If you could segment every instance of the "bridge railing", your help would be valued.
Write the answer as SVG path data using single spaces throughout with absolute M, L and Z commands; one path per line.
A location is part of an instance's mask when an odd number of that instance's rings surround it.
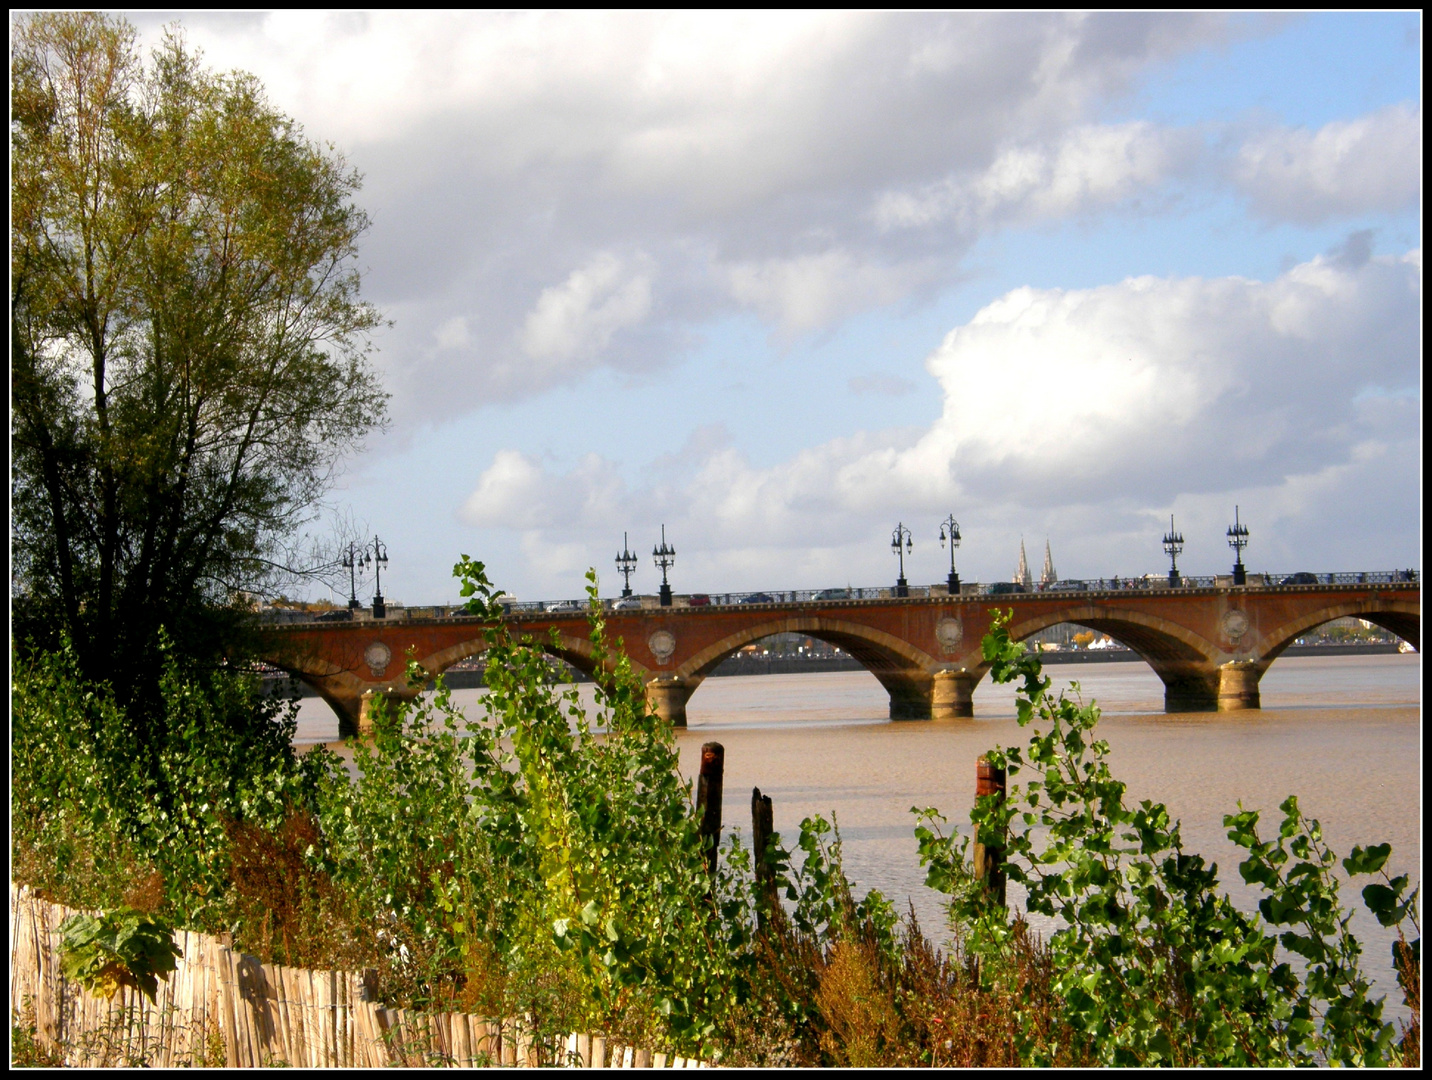
M 1021 586 L 1011 582 L 965 583 L 959 593 L 963 596 L 1006 596 L 1135 590 L 1140 591 L 1225 587 L 1232 584 L 1232 575 L 1183 575 L 1173 584 L 1166 575 L 1151 575 L 1065 580 Z M 891 599 L 897 591 L 891 586 L 683 594 L 676 597 L 677 607 L 714 607 Z M 1420 580 L 1418 570 L 1315 573 L 1248 573 L 1248 586 L 1311 586 L 1414 583 Z M 271 624 L 349 621 L 356 616 L 346 608 L 317 613 L 285 608 L 264 610 L 256 614 L 259 622 Z M 581 613 L 586 611 L 586 600 L 520 601 L 514 599 L 501 601 L 507 614 Z M 463 605 L 428 605 L 389 609 L 389 619 L 444 619 L 465 616 Z M 603 608 L 609 611 L 654 606 L 655 596 L 603 600 Z M 909 598 L 927 598 L 947 595 L 945 585 L 908 586 Z M 366 609 L 360 609 L 356 618 L 367 619 Z

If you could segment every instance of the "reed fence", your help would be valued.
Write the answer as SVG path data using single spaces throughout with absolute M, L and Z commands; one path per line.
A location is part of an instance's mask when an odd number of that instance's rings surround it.
M 265 963 L 236 951 L 218 937 L 180 929 L 173 938 L 181 956 L 151 1002 L 134 987 L 122 986 L 112 999 L 97 996 L 63 976 L 60 966 L 60 924 L 77 911 L 36 897 L 27 887 L 11 885 L 10 997 L 13 1020 L 32 1017 L 37 1041 L 61 1054 L 66 1064 L 81 1067 L 130 1066 L 258 1067 L 280 1065 L 304 1067 L 453 1067 L 522 1066 L 710 1068 L 710 1063 L 619 1044 L 600 1035 L 574 1033 L 544 1047 L 521 1018 L 494 1019 L 454 1012 L 432 1013 L 386 1008 L 376 1000 L 373 973 L 309 970 Z

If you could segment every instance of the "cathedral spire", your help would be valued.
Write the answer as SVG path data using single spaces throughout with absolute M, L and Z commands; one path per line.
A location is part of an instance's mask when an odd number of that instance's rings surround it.
M 1015 574 L 1014 581 L 1026 587 L 1031 585 L 1031 576 L 1028 567 L 1024 542 L 1021 535 L 1019 561 L 1017 570 Z
M 1044 562 L 1040 580 L 1042 584 L 1048 585 L 1058 581 L 1057 576 L 1052 561 L 1052 556 L 1049 542 L 1046 538 L 1046 548 Z

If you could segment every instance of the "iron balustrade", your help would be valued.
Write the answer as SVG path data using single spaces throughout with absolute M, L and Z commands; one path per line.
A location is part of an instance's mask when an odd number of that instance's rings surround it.
M 963 583 L 959 594 L 961 598 L 992 596 L 1035 596 L 1126 591 L 1172 592 L 1231 587 L 1232 575 L 1181 575 L 1179 584 L 1171 585 L 1166 574 L 1129 577 L 1117 576 L 1093 579 L 1069 579 L 1011 590 L 1009 582 Z M 887 601 L 896 598 L 892 586 L 760 591 L 676 595 L 676 609 L 817 603 L 836 604 L 863 601 Z M 1417 583 L 1421 579 L 1417 570 L 1318 573 L 1248 573 L 1248 587 L 1313 588 L 1335 585 L 1375 585 Z M 499 601 L 508 615 L 550 614 L 582 617 L 588 612 L 586 599 L 555 601 Z M 267 623 L 346 621 L 352 617 L 347 608 L 317 613 L 285 608 L 257 612 L 257 621 Z M 465 607 L 460 605 L 389 606 L 391 613 L 399 619 L 416 620 L 467 618 Z M 931 586 L 909 586 L 909 600 L 936 599 L 947 596 L 944 584 Z M 614 608 L 615 598 L 601 601 L 604 613 L 625 610 Z M 1316 580 L 1296 580 L 1310 576 Z

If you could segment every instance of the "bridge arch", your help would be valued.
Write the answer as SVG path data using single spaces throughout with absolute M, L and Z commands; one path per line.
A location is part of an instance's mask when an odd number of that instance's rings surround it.
M 1179 623 L 1139 610 L 1082 604 L 1034 617 L 1012 625 L 1009 632 L 1012 639 L 1023 640 L 1051 626 L 1066 622 L 1081 625 L 1105 634 L 1125 645 L 1153 669 L 1165 685 L 1165 709 L 1170 712 L 1210 711 L 1218 708 L 1221 680 L 1217 661 L 1221 651 L 1218 646 Z M 984 675 L 988 665 L 981 663 L 976 670 L 976 682 Z
M 595 676 L 599 665 L 593 655 L 590 639 L 558 632 L 555 643 L 550 636 L 533 635 L 530 644 L 541 649 L 548 654 L 557 657 L 588 676 Z M 456 663 L 485 651 L 488 646 L 485 636 L 478 636 L 442 649 L 418 661 L 431 677 L 435 677 Z
M 1356 617 L 1373 623 L 1401 637 L 1420 651 L 1420 602 L 1377 596 L 1331 605 L 1309 612 L 1276 627 L 1262 636 L 1255 648 L 1264 670 L 1299 637 L 1314 628 L 1339 618 Z
M 848 653 L 878 680 L 890 696 L 891 719 L 929 719 L 935 671 L 941 663 L 923 651 L 898 637 L 858 622 L 813 615 L 778 617 L 737 630 L 693 655 L 672 672 L 650 683 L 654 703 L 661 715 L 679 725 L 684 725 L 686 700 L 720 663 L 746 645 L 780 633 L 797 633 L 822 640 Z

